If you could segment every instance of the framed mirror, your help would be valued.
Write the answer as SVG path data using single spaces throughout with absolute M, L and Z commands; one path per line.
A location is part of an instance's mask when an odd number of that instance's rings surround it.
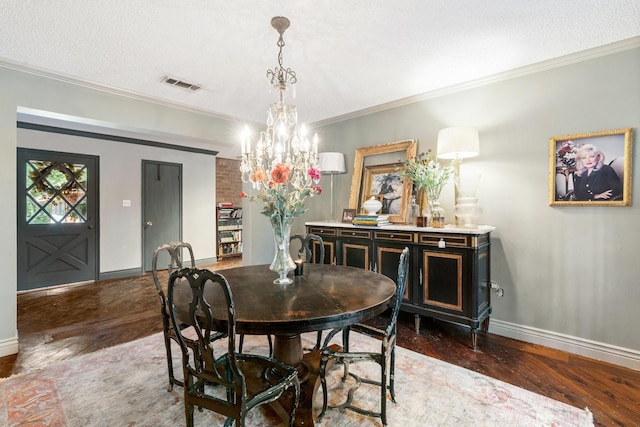
M 393 171 L 387 170 L 390 165 L 410 159 L 416 156 L 417 148 L 417 140 L 412 139 L 359 148 L 355 150 L 354 168 L 349 203 L 349 208 L 356 209 L 357 214 L 361 212 L 361 205 L 366 199 L 363 191 L 371 191 L 371 184 L 368 180 L 366 190 L 363 185 L 365 170 L 368 177 L 379 175 L 375 172 L 381 172 L 381 175 L 389 174 L 394 175 Z M 410 201 L 411 189 L 411 182 L 404 182 L 400 193 L 402 198 L 397 203 L 400 207 L 394 210 L 395 213 L 389 216 L 390 221 L 396 223 L 406 223 Z

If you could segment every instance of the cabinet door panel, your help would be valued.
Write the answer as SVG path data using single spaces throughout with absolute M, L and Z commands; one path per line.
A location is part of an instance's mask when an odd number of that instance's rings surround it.
M 366 244 L 349 242 L 344 242 L 342 245 L 342 265 L 356 267 L 368 270 L 370 269 L 370 245 Z
M 376 263 L 377 271 L 390 278 L 397 283 L 397 273 L 400 259 L 404 246 L 388 246 L 383 244 L 376 246 Z M 412 290 L 411 261 L 408 267 L 409 268 L 406 289 L 402 300 L 409 302 L 412 300 Z
M 463 266 L 463 257 L 461 254 L 424 251 L 423 250 L 424 298 L 423 303 L 446 308 L 457 311 L 463 311 L 463 276 L 462 272 Z
M 311 262 L 318 264 L 333 264 L 335 260 L 335 242 L 332 240 L 323 240 L 324 252 L 324 258 L 322 261 L 320 258 L 321 251 L 320 248 L 320 243 L 317 241 L 312 241 L 312 247 L 311 245 L 312 255 Z

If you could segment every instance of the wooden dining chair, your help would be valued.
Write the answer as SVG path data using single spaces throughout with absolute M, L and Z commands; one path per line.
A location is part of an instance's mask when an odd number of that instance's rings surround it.
M 309 233 L 305 235 L 297 234 L 290 237 L 290 242 L 299 241 L 300 246 L 298 252 L 298 259 L 304 259 L 306 263 L 313 261 L 320 264 L 323 264 L 325 259 L 325 251 L 323 239 L 318 235 Z M 318 250 L 318 255 L 315 259 L 313 258 L 314 252 L 314 241 Z
M 332 329 L 326 336 L 321 349 L 321 357 L 319 370 L 323 395 L 323 406 L 318 418 L 318 423 L 322 420 L 328 408 L 335 409 L 349 409 L 362 414 L 380 418 L 383 424 L 387 424 L 386 408 L 387 398 L 387 390 L 389 390 L 392 401 L 396 403 L 394 384 L 396 333 L 397 320 L 407 283 L 409 256 L 409 249 L 405 247 L 399 259 L 396 284 L 396 291 L 390 302 L 391 313 L 387 324 L 384 330 L 363 324 L 355 324 L 348 327 Z M 345 382 L 348 376 L 355 378 L 357 384 L 364 383 L 379 386 L 381 393 L 381 407 L 379 412 L 362 409 L 352 402 L 352 391 L 349 392 L 349 396 L 345 402 L 336 406 L 328 406 L 328 397 L 326 377 L 329 361 L 334 361 L 343 364 L 343 372 L 342 381 Z M 349 331 L 356 331 L 381 339 L 380 352 L 362 352 L 352 351 L 349 344 Z M 354 374 L 349 372 L 349 363 L 365 362 L 365 361 L 378 363 L 381 367 L 381 379 L 378 381 L 361 378 Z M 329 342 L 338 332 L 342 332 L 343 350 L 336 351 L 329 347 Z
M 169 275 L 175 270 L 183 268 L 182 256 L 182 252 L 187 251 L 190 259 L 191 266 L 195 266 L 195 262 L 193 250 L 190 244 L 185 242 L 174 242 L 159 246 L 154 252 L 152 260 L 152 274 L 155 287 L 160 298 L 164 340 L 166 349 L 169 383 L 168 390 L 171 391 L 174 385 L 183 386 L 183 382 L 175 378 L 173 367 L 173 361 L 171 349 L 171 339 L 178 343 L 177 334 L 170 321 L 166 295 L 163 289 L 159 276 L 159 272 L 166 269 Z M 192 339 L 187 342 L 193 347 L 195 347 L 195 343 Z M 179 325 L 180 329 L 186 328 L 186 325 Z M 163 264 L 162 269 L 159 265 L 159 262 Z
M 205 269 L 186 268 L 172 272 L 168 286 L 168 304 L 171 322 L 176 331 L 182 354 L 182 362 L 185 384 L 183 388 L 186 422 L 187 427 L 194 426 L 194 407 L 210 410 L 227 417 L 224 426 L 231 426 L 235 420 L 235 427 L 244 427 L 246 414 L 254 408 L 281 398 L 286 391 L 293 387 L 293 401 L 289 403 L 289 426 L 293 426 L 300 395 L 300 385 L 296 369 L 273 358 L 260 355 L 237 353 L 235 349 L 236 311 L 232 293 L 228 282 L 224 276 Z M 193 327 L 196 333 L 196 349 L 189 345 L 180 327 L 183 323 Z M 213 308 L 220 304 L 224 305 L 225 320 L 214 321 Z M 176 300 L 176 287 L 190 298 Z M 214 329 L 226 326 L 222 334 Z M 175 302 L 186 301 L 183 305 L 178 307 Z M 214 300 L 212 294 L 219 297 Z
M 290 241 L 298 240 L 300 243 L 300 248 L 298 252 L 298 259 L 303 258 L 307 264 L 313 260 L 320 264 L 324 264 L 325 258 L 325 249 L 323 239 L 318 235 L 310 233 L 304 235 L 296 234 L 291 237 Z M 323 331 L 321 330 L 317 332 L 317 340 L 314 349 L 319 349 L 321 345 Z M 318 248 L 318 257 L 314 259 L 313 256 L 314 254 L 313 247 L 315 241 Z

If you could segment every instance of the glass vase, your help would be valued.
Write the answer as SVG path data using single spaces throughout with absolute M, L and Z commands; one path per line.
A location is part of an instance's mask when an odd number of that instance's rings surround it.
M 435 228 L 443 228 L 445 224 L 445 212 L 440 203 L 438 199 L 429 199 L 428 202 L 429 213 L 428 214 L 429 222 L 429 226 Z
M 455 214 L 458 220 L 458 226 L 461 228 L 467 228 L 474 229 L 478 227 L 478 220 L 482 213 L 482 207 L 478 203 L 478 199 L 474 197 L 458 197 L 455 209 Z
M 478 227 L 478 221 L 483 211 L 476 197 L 476 193 L 481 176 L 477 174 L 466 173 L 459 177 L 455 183 L 458 195 L 455 207 L 455 214 L 457 219 L 458 227 L 463 228 L 469 228 L 474 229 Z
M 274 284 L 288 284 L 293 283 L 293 280 L 287 276 L 290 271 L 294 270 L 296 266 L 291 256 L 289 251 L 291 228 L 292 224 L 291 220 L 276 215 L 271 218 L 271 224 L 274 236 L 275 250 L 274 258 L 269 268 L 273 271 L 279 273 L 279 278 L 273 281 Z

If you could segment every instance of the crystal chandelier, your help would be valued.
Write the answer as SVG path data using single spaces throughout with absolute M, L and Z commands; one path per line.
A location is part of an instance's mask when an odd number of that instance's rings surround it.
M 243 182 L 251 182 L 256 189 L 269 184 L 256 175 L 270 177 L 277 166 L 284 164 L 289 168 L 288 182 L 296 189 L 303 189 L 313 184 L 312 179 L 308 173 L 310 169 L 317 167 L 318 155 L 318 139 L 317 134 L 310 140 L 304 125 L 298 126 L 297 110 L 295 105 L 285 104 L 285 94 L 288 86 L 294 85 L 297 81 L 296 73 L 292 70 L 283 66 L 282 51 L 285 44 L 283 37 L 284 32 L 290 26 L 290 21 L 285 17 L 273 17 L 270 23 L 280 35 L 277 44 L 279 48 L 278 65 L 273 69 L 267 70 L 267 76 L 278 94 L 278 100 L 269 106 L 267 114 L 267 128 L 260 133 L 260 137 L 256 144 L 252 143 L 248 126 L 242 136 L 242 159 L 240 168 Z

